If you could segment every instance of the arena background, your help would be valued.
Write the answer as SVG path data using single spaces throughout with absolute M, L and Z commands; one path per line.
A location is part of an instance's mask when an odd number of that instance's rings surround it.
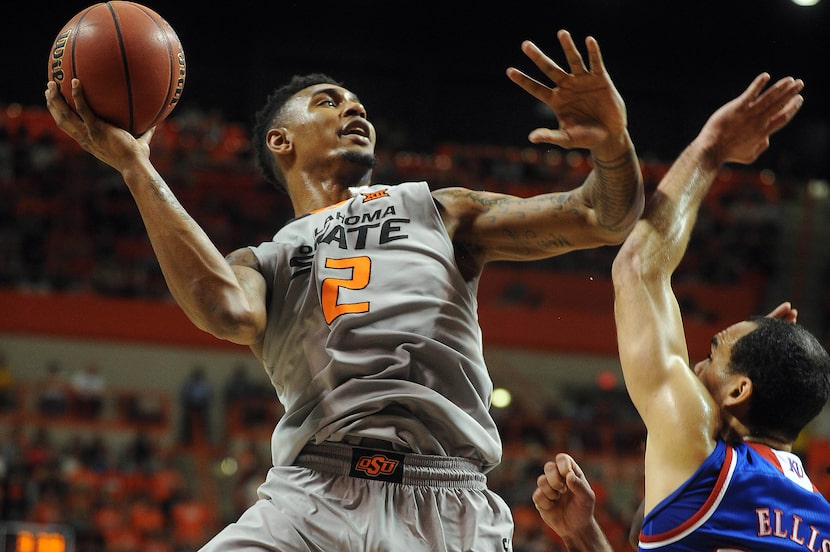
M 554 33 L 562 27 L 571 31 L 584 53 L 583 37 L 589 33 L 599 40 L 607 66 L 627 105 L 632 136 L 644 161 L 670 163 L 715 108 L 742 91 L 757 73 L 768 70 L 774 79 L 787 74 L 805 79 L 805 105 L 795 120 L 773 138 L 772 146 L 751 169 L 756 172 L 772 170 L 793 201 L 774 204 L 784 222 L 781 251 L 766 251 L 782 269 L 761 303 L 766 309 L 782 298 L 796 299 L 804 324 L 830 338 L 830 295 L 827 288 L 830 205 L 826 198 L 830 147 L 828 26 L 830 2 L 803 9 L 786 0 L 667 1 L 573 0 L 538 2 L 387 2 L 355 0 L 347 3 L 238 1 L 214 5 L 162 1 L 146 3 L 169 21 L 183 41 L 188 63 L 187 83 L 173 118 L 217 112 L 224 120 L 246 126 L 269 91 L 294 73 L 330 72 L 359 94 L 378 129 L 380 149 L 432 153 L 441 143 L 526 147 L 529 130 L 555 124 L 550 114 L 505 77 L 505 67 L 514 66 L 539 75 L 519 49 L 522 40 L 531 39 L 558 61 L 564 62 Z M 232 369 L 243 364 L 253 378 L 265 384 L 264 373 L 246 349 L 223 344 L 191 327 L 176 306 L 164 301 L 146 303 L 108 297 L 79 298 L 0 287 L 0 350 L 29 401 L 43 382 L 49 362 L 59 359 L 67 375 L 97 362 L 111 392 L 124 391 L 169 399 L 168 426 L 154 436 L 163 444 L 176 445 L 179 412 L 175 393 L 195 365 L 204 367 L 218 394 Z M 584 273 L 552 296 L 544 309 L 516 311 L 492 302 L 482 308 L 485 350 L 495 383 L 510 388 L 524 413 L 548 415 L 551 404 L 596 404 L 626 399 L 615 353 L 608 282 Z M 0 109 L 42 109 L 50 45 L 64 22 L 89 3 L 69 1 L 59 3 L 13 2 L 0 22 Z M 593 480 L 623 487 L 624 513 L 637 493 L 639 458 L 629 447 L 623 457 L 589 458 Z M 52 437 L 61 444 L 77 436 L 103 434 L 118 447 L 133 439 L 134 426 L 107 425 L 109 417 L 98 424 L 59 422 Z M 524 461 L 534 471 L 546 450 L 532 446 L 514 451 L 510 442 L 502 475 Z M 725 311 L 745 312 L 745 290 L 709 291 L 707 298 Z M 686 324 L 693 353 L 708 342 L 712 325 L 695 317 Z M 214 403 L 214 444 L 222 448 L 226 429 L 219 400 Z M 213 471 L 231 451 L 216 447 L 196 458 Z M 829 441 L 830 415 L 824 414 L 809 430 L 814 439 Z M 512 483 L 521 498 L 532 477 L 524 472 Z M 0 441 L 19 418 L 0 416 Z M 50 419 L 34 418 L 22 424 L 32 428 L 53 427 Z M 265 451 L 270 423 L 253 436 Z M 567 441 L 579 453 L 589 451 L 585 442 Z M 539 524 L 517 515 L 521 527 Z M 607 426 L 616 430 L 624 425 L 619 417 Z M 199 474 L 201 484 L 215 473 Z M 564 413 L 578 419 L 579 408 Z M 810 242 L 799 248 L 806 231 Z

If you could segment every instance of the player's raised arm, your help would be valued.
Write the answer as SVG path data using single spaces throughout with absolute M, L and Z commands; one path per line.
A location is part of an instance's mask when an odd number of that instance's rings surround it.
M 246 345 L 255 344 L 261 337 L 265 321 L 264 296 L 261 302 L 253 301 L 241 286 L 230 266 L 203 230 L 185 210 L 151 162 L 149 145 L 153 130 L 149 131 L 139 138 L 102 120 L 91 111 L 84 100 L 82 85 L 77 79 L 72 81 L 72 96 L 76 107 L 73 111 L 58 91 L 55 82 L 49 82 L 45 93 L 47 107 L 60 129 L 75 140 L 81 147 L 118 171 L 122 176 L 136 203 L 168 286 L 173 297 L 196 326 L 220 338 Z
M 573 250 L 621 243 L 641 214 L 644 205 L 642 176 L 638 158 L 628 132 L 625 106 L 605 67 L 597 41 L 590 36 L 586 40 L 589 63 L 586 65 L 570 34 L 562 29 L 557 36 L 570 68 L 564 69 L 528 40 L 522 44 L 522 50 L 553 84 L 546 84 L 515 68 L 507 68 L 507 76 L 528 93 L 551 108 L 558 121 L 558 129 L 537 128 L 528 135 L 531 142 L 552 144 L 570 149 L 585 149 L 591 154 L 593 169 L 582 185 L 575 189 L 523 198 L 503 194 L 454 189 L 441 190 L 436 196 L 447 210 L 455 238 L 461 242 L 475 244 L 475 251 L 484 260 L 533 260 L 562 254 Z
M 646 450 L 647 477 L 646 512 L 690 476 L 712 450 L 721 427 L 721 415 L 713 398 L 690 367 L 681 313 L 671 286 L 671 277 L 685 253 L 701 203 L 722 165 L 729 162 L 751 163 L 768 147 L 770 135 L 787 123 L 801 106 L 801 82 L 787 76 L 765 90 L 770 75 L 762 74 L 755 78 L 743 94 L 722 106 L 708 120 L 698 135 L 673 164 L 658 186 L 642 217 L 617 254 L 612 271 L 615 293 L 615 313 L 620 359 L 627 389 L 648 430 Z

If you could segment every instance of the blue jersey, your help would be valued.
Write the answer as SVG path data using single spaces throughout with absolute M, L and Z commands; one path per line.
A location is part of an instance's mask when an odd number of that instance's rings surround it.
M 686 482 L 645 516 L 639 539 L 639 550 L 651 550 L 733 552 L 775 550 L 808 551 L 830 551 L 830 504 L 816 489 L 805 472 L 802 462 L 796 455 L 754 443 L 727 444 L 720 440 L 712 453 Z

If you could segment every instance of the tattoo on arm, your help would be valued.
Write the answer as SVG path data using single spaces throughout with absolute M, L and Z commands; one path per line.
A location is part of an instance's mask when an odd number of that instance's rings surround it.
M 631 208 L 635 201 L 638 190 L 637 184 L 640 180 L 637 164 L 637 160 L 630 152 L 610 161 L 600 161 L 593 158 L 594 168 L 588 180 L 588 199 L 595 210 L 598 222 L 602 227 L 612 231 L 618 231 L 629 222 Z
M 528 254 L 532 252 L 545 251 L 551 254 L 557 254 L 563 250 L 571 249 L 574 244 L 570 237 L 558 230 L 541 233 L 542 228 L 534 230 L 527 230 L 522 233 L 519 233 L 505 229 L 504 234 L 518 246 L 522 246 Z M 540 196 L 531 197 L 523 201 L 521 211 L 514 211 L 518 216 L 531 211 L 550 212 L 551 205 L 554 208 L 550 215 L 553 220 L 561 215 L 579 216 L 580 210 L 573 196 L 565 193 L 554 193 Z M 509 205 L 516 206 L 515 202 Z
M 180 219 L 186 221 L 193 221 L 192 218 L 172 192 L 164 180 L 160 178 L 149 178 L 149 185 L 160 202 L 168 204 L 175 212 Z
M 260 266 L 258 260 L 251 249 L 246 247 L 235 250 L 224 257 L 230 266 L 243 266 L 255 269 L 255 270 L 260 271 Z

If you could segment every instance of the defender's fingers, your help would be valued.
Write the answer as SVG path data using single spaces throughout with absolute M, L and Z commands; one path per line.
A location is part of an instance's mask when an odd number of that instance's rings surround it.
M 570 471 L 574 472 L 579 478 L 583 479 L 585 478 L 584 473 L 578 463 L 569 455 L 565 453 L 560 453 L 556 458 L 557 465 L 561 474 L 565 474 Z
M 537 510 L 544 511 L 551 510 L 553 506 L 557 499 L 553 498 L 550 498 L 546 495 L 538 488 L 533 491 L 532 496 L 532 500 Z
M 556 497 L 567 491 L 567 486 L 565 482 L 565 478 L 566 474 L 560 471 L 556 462 L 549 461 L 544 464 L 544 477 L 550 489 L 557 493 Z
M 766 89 L 756 100 L 756 104 L 760 110 L 770 114 L 782 108 L 786 103 L 803 89 L 803 81 L 788 76 L 780 79 L 771 86 Z
M 776 113 L 769 121 L 769 130 L 770 134 L 775 133 L 788 124 L 801 108 L 803 104 L 803 98 L 801 95 L 797 95 L 790 99 L 785 106 Z
M 542 495 L 551 500 L 558 498 L 561 494 L 558 490 L 553 487 L 547 475 L 543 474 L 537 477 L 537 489 Z
M 765 72 L 756 76 L 744 92 L 739 96 L 742 100 L 747 101 L 757 98 L 765 86 L 771 78 L 770 74 Z

